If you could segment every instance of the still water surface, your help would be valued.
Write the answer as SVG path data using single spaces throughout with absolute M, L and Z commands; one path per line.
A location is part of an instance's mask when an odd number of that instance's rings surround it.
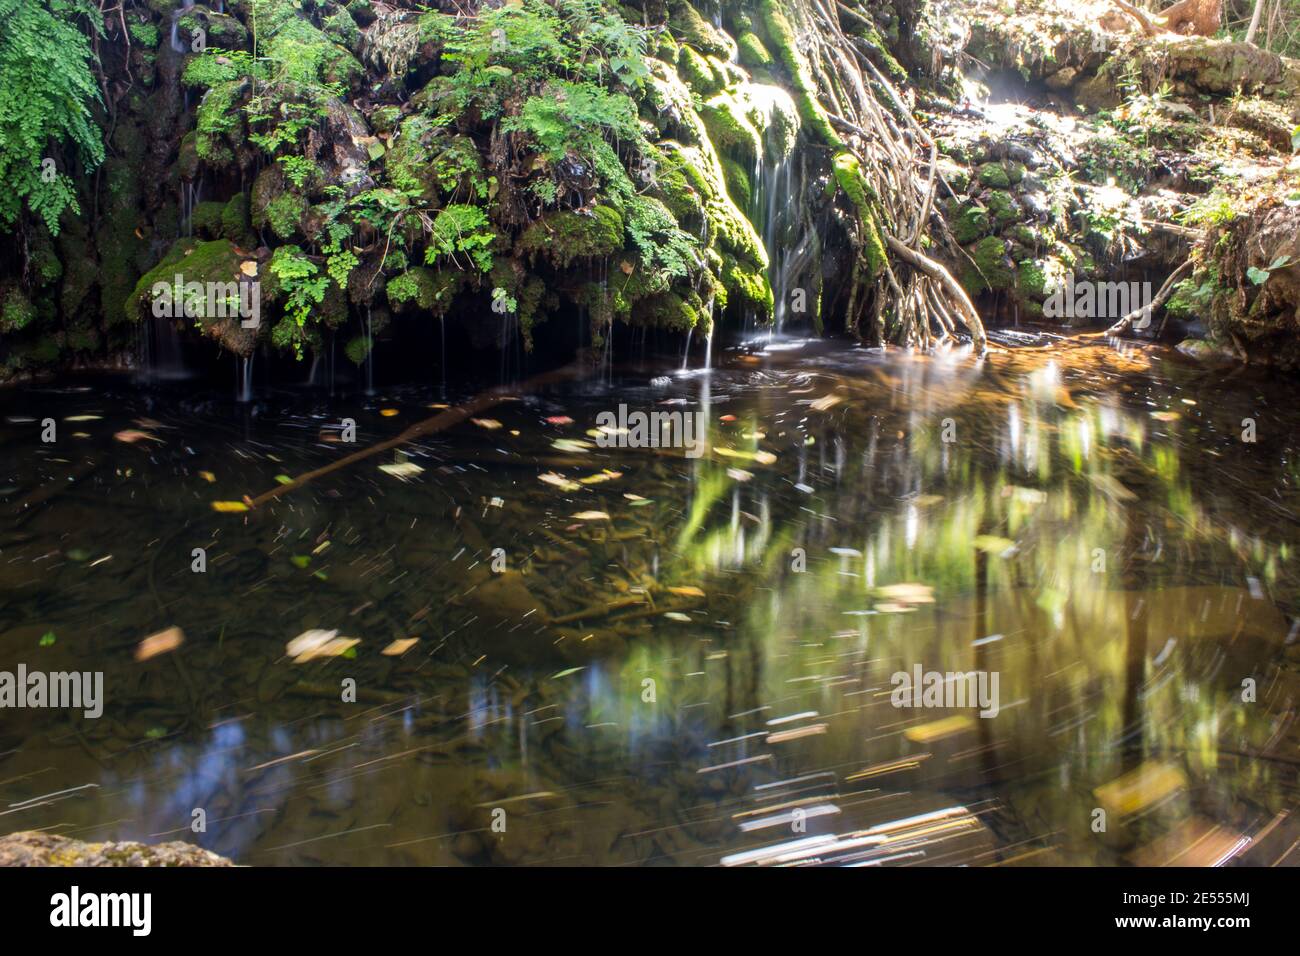
M 349 398 L 273 390 L 248 407 L 193 389 L 136 390 L 121 383 L 22 388 L 1 393 L 0 669 L 103 670 L 106 708 L 98 721 L 55 709 L 0 711 L 0 832 L 41 828 L 83 839 L 188 839 L 247 864 L 725 864 L 837 862 L 902 864 L 1297 864 L 1300 757 L 1297 537 L 1297 411 L 1292 385 L 1180 366 L 1164 352 L 1052 338 L 977 360 L 806 343 L 725 352 L 709 375 L 631 367 L 603 383 L 552 383 L 451 429 L 327 474 L 251 512 L 215 511 L 389 436 L 472 395 L 408 388 Z M 589 430 L 616 407 L 705 414 L 711 447 L 696 460 L 675 449 L 599 448 Z M 921 670 L 997 674 L 998 712 L 893 706 L 891 675 Z M 316 628 L 353 640 L 296 661 L 289 642 Z M 184 631 L 181 647 L 148 657 L 141 640 L 171 627 Z M 342 418 L 356 420 L 356 445 L 339 442 Z M 43 418 L 57 420 L 58 441 L 40 442 Z M 195 808 L 205 811 L 207 832 L 191 832 Z M 341 700 L 345 680 L 356 681 L 356 703 Z

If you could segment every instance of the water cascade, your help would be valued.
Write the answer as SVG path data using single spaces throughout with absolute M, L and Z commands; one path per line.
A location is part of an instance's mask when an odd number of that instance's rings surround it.
M 186 46 L 180 41 L 178 23 L 180 16 L 194 6 L 194 0 L 181 0 L 180 6 L 172 12 L 170 35 L 170 46 L 175 53 L 182 54 L 189 52 Z
M 236 399 L 241 403 L 248 403 L 252 401 L 252 386 L 253 360 L 254 356 L 251 354 L 237 359 L 236 371 L 237 375 L 236 388 Z

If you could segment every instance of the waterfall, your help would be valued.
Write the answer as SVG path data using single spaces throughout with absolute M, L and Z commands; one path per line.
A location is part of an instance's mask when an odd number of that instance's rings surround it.
M 151 339 L 148 372 L 148 377 L 152 380 L 173 380 L 185 378 L 188 373 L 182 355 L 180 337 L 171 318 L 165 317 L 151 316 L 145 337 Z
M 688 329 L 688 334 L 686 340 L 681 367 L 681 371 L 687 371 L 689 367 L 689 363 L 690 347 L 693 334 L 693 326 Z
M 370 304 L 366 307 L 366 327 L 367 349 L 365 358 L 366 384 L 365 395 L 374 395 L 374 351 L 375 345 Z
M 171 48 L 175 53 L 182 54 L 188 52 L 186 46 L 180 42 L 178 28 L 178 20 L 182 13 L 192 8 L 196 0 L 181 0 L 180 6 L 174 11 L 171 18 L 170 41 Z
M 439 319 L 440 335 L 441 390 L 440 398 L 445 398 L 446 394 L 447 378 L 447 359 L 445 325 L 445 315 L 440 315 Z
M 252 401 L 252 386 L 253 354 L 240 358 L 236 366 L 237 378 L 236 396 L 239 403 L 248 403 Z

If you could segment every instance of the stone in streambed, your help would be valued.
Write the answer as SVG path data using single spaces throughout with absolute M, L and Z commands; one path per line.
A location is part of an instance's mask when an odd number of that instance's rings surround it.
M 0 866 L 129 867 L 185 866 L 228 867 L 235 865 L 231 860 L 183 841 L 174 841 L 152 845 L 135 842 L 114 842 L 88 843 L 42 832 L 22 831 L 0 838 Z

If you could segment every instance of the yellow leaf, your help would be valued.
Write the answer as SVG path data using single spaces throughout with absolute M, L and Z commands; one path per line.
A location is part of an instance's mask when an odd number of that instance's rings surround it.
M 248 506 L 242 501 L 214 501 L 210 503 L 213 510 L 222 513 L 232 513 L 245 512 L 249 510 Z

